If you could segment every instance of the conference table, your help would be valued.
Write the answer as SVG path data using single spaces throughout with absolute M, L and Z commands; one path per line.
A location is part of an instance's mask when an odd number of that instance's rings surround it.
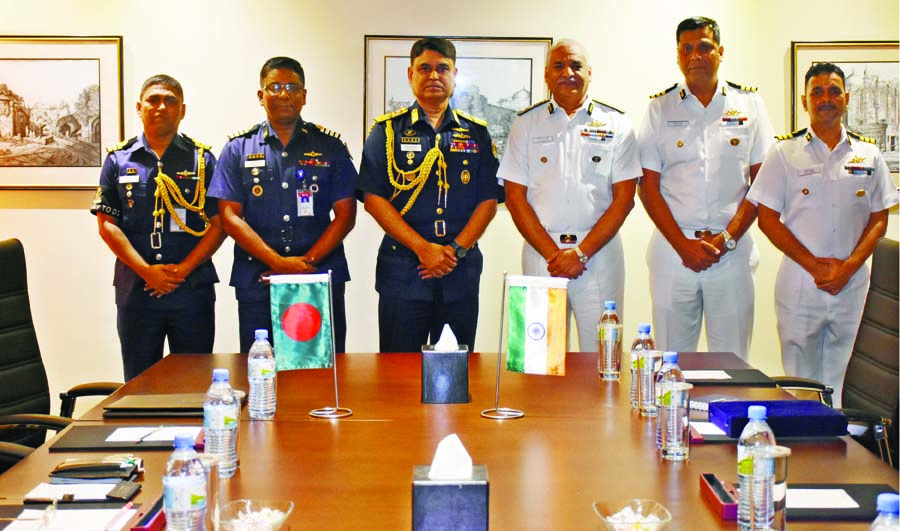
M 656 455 L 654 420 L 642 417 L 630 407 L 628 373 L 618 382 L 603 382 L 597 378 L 596 353 L 568 353 L 565 376 L 545 376 L 500 372 L 499 406 L 523 410 L 524 418 L 498 421 L 482 418 L 480 412 L 495 405 L 498 357 L 494 354 L 469 354 L 469 404 L 421 404 L 421 354 L 338 354 L 335 362 L 340 406 L 352 409 L 352 416 L 332 420 L 311 418 L 308 413 L 313 409 L 335 405 L 335 373 L 330 369 L 301 370 L 278 373 L 278 410 L 274 421 L 250 421 L 245 407 L 240 424 L 239 467 L 235 477 L 220 483 L 220 499 L 257 498 L 289 498 L 296 504 L 288 523 L 291 530 L 403 530 L 412 528 L 412 483 L 414 466 L 430 464 L 439 441 L 455 432 L 477 465 L 486 465 L 490 488 L 490 528 L 496 530 L 595 530 L 603 529 L 591 506 L 596 501 L 612 504 L 634 498 L 651 498 L 664 504 L 674 516 L 669 530 L 737 529 L 735 522 L 722 520 L 700 495 L 699 474 L 712 472 L 728 482 L 736 480 L 736 448 L 733 443 L 692 445 L 689 462 L 667 462 Z M 247 390 L 246 354 L 170 355 L 79 418 L 73 427 L 103 424 L 197 424 L 201 419 L 103 419 L 103 406 L 129 394 L 205 392 L 214 367 L 229 368 L 233 387 Z M 883 483 L 898 489 L 898 473 L 848 437 L 790 440 L 789 483 Z M 0 477 L 0 496 L 8 503 L 17 501 L 57 463 L 71 454 L 49 452 L 50 441 Z M 146 470 L 136 503 L 151 503 L 161 495 L 161 479 L 169 451 L 143 451 Z M 728 353 L 682 353 L 679 363 L 683 369 L 749 368 L 743 361 Z M 756 400 L 788 398 L 784 391 L 771 387 L 706 387 L 694 387 L 695 395 L 721 393 Z M 787 522 L 790 530 L 865 530 L 866 522 Z

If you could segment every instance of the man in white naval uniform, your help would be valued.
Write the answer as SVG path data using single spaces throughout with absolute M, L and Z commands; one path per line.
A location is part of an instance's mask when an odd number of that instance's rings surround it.
M 785 371 L 789 375 L 815 379 L 833 387 L 835 407 L 840 407 L 842 382 L 860 321 L 868 287 L 869 272 L 865 262 L 873 252 L 877 240 L 886 234 L 889 208 L 898 203 L 898 195 L 880 151 L 872 140 L 846 130 L 841 123 L 850 95 L 845 89 L 844 74 L 834 63 L 817 63 L 806 72 L 802 103 L 810 118 L 810 127 L 784 136 L 769 153 L 748 195 L 748 200 L 758 205 L 760 230 L 785 254 L 777 276 L 775 290 L 776 315 Z
M 659 348 L 674 351 L 696 351 L 704 313 L 709 351 L 730 351 L 747 360 L 753 324 L 754 292 L 753 273 L 758 257 L 750 236 L 741 238 L 757 216 L 752 204 L 743 199 L 774 137 L 762 100 L 753 89 L 718 79 L 718 69 L 723 53 L 718 25 L 712 18 L 696 17 L 681 21 L 676 31 L 678 63 L 685 80 L 652 97 L 638 135 L 643 173 L 638 193 L 647 212 L 658 230 L 654 231 L 647 252 L 655 334 Z
M 597 321 L 603 311 L 605 300 L 616 300 L 621 314 L 624 296 L 624 261 L 622 243 L 617 233 L 633 206 L 637 179 L 641 173 L 637 141 L 631 124 L 623 112 L 587 97 L 592 73 L 586 51 L 578 42 L 563 39 L 557 42 L 549 51 L 544 78 L 553 97 L 520 112 L 512 125 L 508 142 L 498 174 L 505 187 L 507 205 L 516 227 L 526 240 L 522 254 L 523 272 L 528 275 L 570 278 L 568 293 L 569 313 L 575 313 L 580 351 L 598 350 Z

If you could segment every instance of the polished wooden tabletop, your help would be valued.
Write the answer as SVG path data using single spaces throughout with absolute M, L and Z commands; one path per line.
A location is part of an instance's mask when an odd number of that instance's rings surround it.
M 712 472 L 727 480 L 735 480 L 736 456 L 734 444 L 694 444 L 689 462 L 671 463 L 657 457 L 653 422 L 634 413 L 629 404 L 629 375 L 620 382 L 600 382 L 596 375 L 596 355 L 576 353 L 567 355 L 566 376 L 558 377 L 500 373 L 500 405 L 524 410 L 524 419 L 498 421 L 483 419 L 479 412 L 494 406 L 498 358 L 491 354 L 470 354 L 470 404 L 432 405 L 421 404 L 421 356 L 416 354 L 349 354 L 336 356 L 341 406 L 353 409 L 353 416 L 336 421 L 309 418 L 309 409 L 335 405 L 333 371 L 323 369 L 285 372 L 278 374 L 278 412 L 274 421 L 250 421 L 245 414 L 240 425 L 240 467 L 235 477 L 222 483 L 222 498 L 289 498 L 297 504 L 289 522 L 292 530 L 410 530 L 413 466 L 430 463 L 439 440 L 456 432 L 476 463 L 487 466 L 490 485 L 490 527 L 496 530 L 538 530 L 601 529 L 590 505 L 595 501 L 613 502 L 637 497 L 657 499 L 673 513 L 672 530 L 736 529 L 734 522 L 723 522 L 702 500 L 698 486 L 700 473 Z M 791 443 L 788 479 L 798 483 L 885 483 L 898 488 L 898 473 L 847 437 Z M 213 366 L 230 368 L 234 387 L 246 389 L 246 355 L 177 355 L 168 357 L 110 397 L 107 402 L 128 394 L 205 391 Z M 0 496 L 15 502 L 67 454 L 49 453 L 45 445 L 0 478 Z M 147 470 L 138 503 L 159 496 L 167 452 L 143 452 Z M 729 354 L 682 354 L 682 368 L 747 368 L 743 362 Z M 783 392 L 775 388 L 695 387 L 697 394 L 720 392 L 755 399 L 782 398 Z M 788 523 L 791 530 L 867 529 L 867 523 Z M 102 404 L 82 417 L 77 424 L 103 423 Z

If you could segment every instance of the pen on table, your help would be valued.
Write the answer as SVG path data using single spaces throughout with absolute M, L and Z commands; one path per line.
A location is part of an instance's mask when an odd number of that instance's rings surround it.
M 146 434 L 139 438 L 137 442 L 139 443 L 143 442 L 148 438 L 164 429 L 165 425 L 160 425 Z
M 133 503 L 129 501 L 115 515 L 106 526 L 105 531 L 117 531 L 121 530 L 125 523 L 125 519 L 130 511 L 133 507 Z

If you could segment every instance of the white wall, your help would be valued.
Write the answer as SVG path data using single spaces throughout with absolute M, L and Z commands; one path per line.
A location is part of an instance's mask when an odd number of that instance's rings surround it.
M 734 1 L 643 1 L 585 0 L 554 3 L 532 0 L 429 2 L 363 1 L 201 0 L 111 1 L 92 0 L 27 2 L 0 0 L 0 35 L 124 35 L 125 135 L 132 136 L 140 130 L 134 107 L 141 81 L 150 75 L 165 71 L 185 85 L 188 113 L 181 130 L 220 149 L 227 134 L 263 119 L 255 94 L 261 62 L 273 55 L 291 55 L 304 63 L 309 93 L 304 118 L 341 132 L 358 160 L 363 140 L 363 55 L 365 34 L 569 37 L 580 40 L 591 52 L 594 72 L 593 96 L 625 110 L 637 124 L 651 95 L 681 78 L 675 60 L 674 29 L 679 20 L 699 13 L 719 20 L 725 52 L 721 75 L 726 79 L 759 87 L 777 132 L 787 131 L 790 123 L 790 41 L 898 40 L 898 6 L 896 0 L 821 1 L 814 4 L 776 0 Z M 92 191 L 0 191 L 0 238 L 17 237 L 24 241 L 28 258 L 33 311 L 53 393 L 84 380 L 122 379 L 111 280 L 113 257 L 97 235 L 94 217 L 87 212 Z M 361 208 L 358 223 L 346 244 L 353 280 L 348 287 L 349 352 L 373 351 L 377 348 L 376 297 L 373 286 L 374 259 L 381 232 Z M 477 351 L 497 351 L 501 272 L 518 272 L 521 239 L 503 208 L 482 240 L 485 260 Z M 780 255 L 754 227 L 753 234 L 762 254 L 756 289 L 757 310 L 751 361 L 766 372 L 781 373 L 781 366 L 773 312 L 773 286 Z M 653 227 L 639 203 L 623 228 L 628 273 L 625 306 L 627 331 L 650 316 L 644 248 Z M 214 258 L 224 283 L 218 287 L 216 352 L 237 351 L 237 312 L 231 288 L 227 286 L 232 246 L 229 240 Z M 891 217 L 890 234 L 897 238 L 896 212 Z

